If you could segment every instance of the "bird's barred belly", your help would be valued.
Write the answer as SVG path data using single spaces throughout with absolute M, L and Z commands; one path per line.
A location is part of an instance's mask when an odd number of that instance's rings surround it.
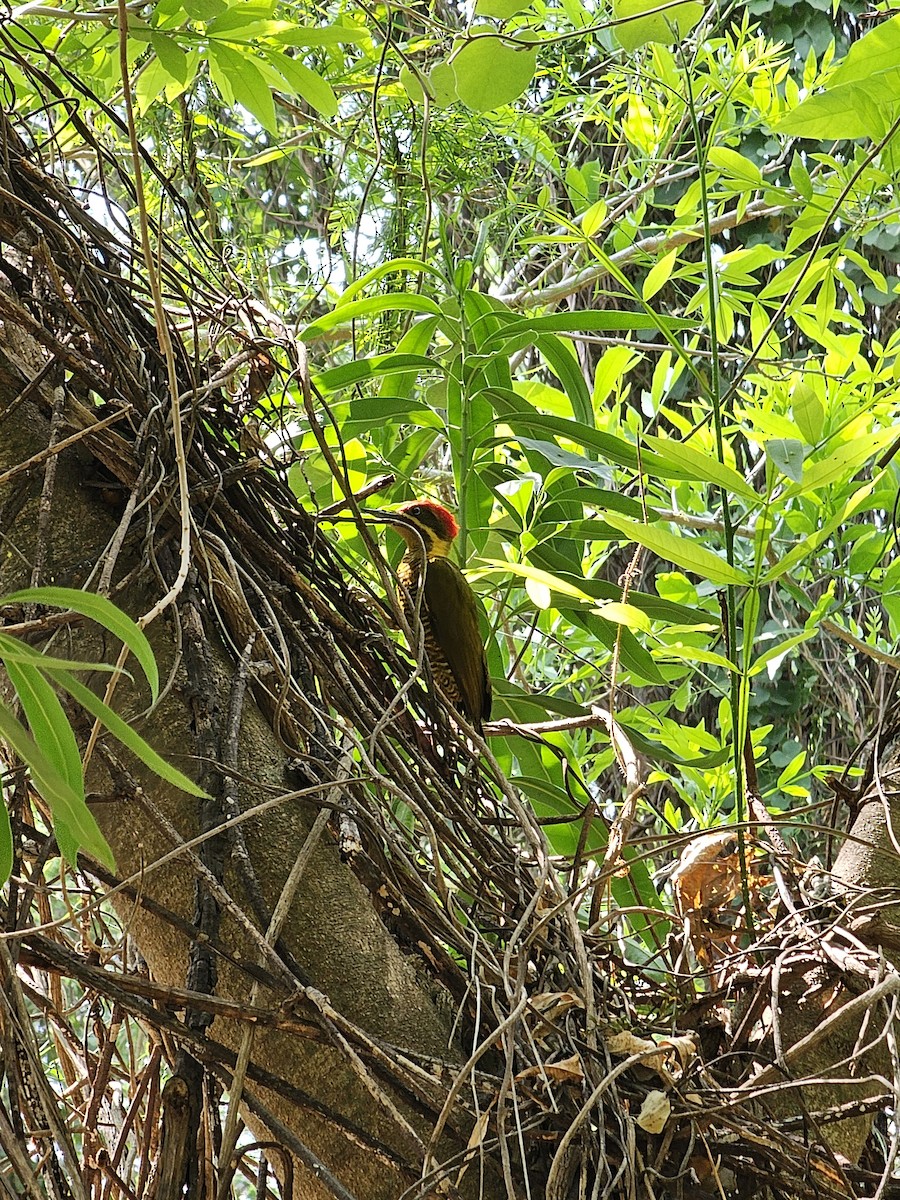
M 439 644 L 433 634 L 426 605 L 422 602 L 418 615 L 423 626 L 425 655 L 434 680 L 440 690 L 459 712 L 467 713 L 467 709 L 455 677 Z M 405 570 L 401 569 L 398 573 L 400 579 L 413 603 L 404 596 L 402 602 L 404 613 L 411 628 L 415 633 L 416 611 L 414 602 L 419 588 L 418 572 Z

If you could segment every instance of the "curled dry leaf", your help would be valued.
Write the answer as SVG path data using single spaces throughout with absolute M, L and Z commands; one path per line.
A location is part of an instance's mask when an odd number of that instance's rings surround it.
M 652 1091 L 646 1096 L 636 1121 L 639 1127 L 651 1134 L 661 1133 L 671 1113 L 671 1104 L 667 1095 L 661 1091 Z
M 694 1033 L 690 1032 L 685 1034 L 661 1039 L 659 1043 L 660 1048 L 673 1051 L 678 1057 L 682 1070 L 697 1054 L 697 1041 Z
M 733 828 L 700 835 L 685 846 L 671 875 L 674 897 L 679 911 L 682 915 L 710 908 L 717 908 L 729 901 L 740 892 L 741 881 L 738 836 Z
M 531 998 L 529 1016 L 535 1017 L 535 1036 L 541 1041 L 554 1032 L 554 1023 L 558 1022 L 567 1012 L 574 1008 L 583 1008 L 583 1002 L 574 992 L 548 992 L 539 994 Z
M 627 1031 L 623 1031 L 606 1039 L 606 1045 L 611 1054 L 630 1056 L 640 1054 L 644 1055 L 643 1064 L 654 1069 L 667 1084 L 673 1082 L 674 1078 L 683 1071 L 689 1061 L 697 1055 L 697 1045 L 693 1033 L 689 1033 L 661 1039 L 657 1042 L 651 1039 L 639 1037 Z
M 516 1075 L 516 1082 L 522 1081 L 530 1077 L 546 1077 L 557 1082 L 571 1082 L 580 1083 L 584 1078 L 584 1073 L 580 1058 L 576 1053 L 568 1058 L 554 1062 L 530 1067 Z
M 467 1149 L 472 1149 L 482 1144 L 488 1127 L 490 1116 L 489 1108 L 481 1113 L 474 1125 L 467 1144 Z
M 641 1038 L 628 1031 L 622 1031 L 604 1039 L 608 1049 L 612 1054 L 627 1056 L 638 1054 L 647 1051 L 659 1049 L 652 1039 Z

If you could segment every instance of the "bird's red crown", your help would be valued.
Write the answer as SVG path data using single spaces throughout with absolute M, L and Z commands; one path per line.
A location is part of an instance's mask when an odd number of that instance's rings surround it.
M 399 512 L 421 522 L 433 530 L 445 541 L 451 541 L 458 535 L 458 527 L 453 515 L 445 508 L 432 500 L 418 500 L 400 506 Z

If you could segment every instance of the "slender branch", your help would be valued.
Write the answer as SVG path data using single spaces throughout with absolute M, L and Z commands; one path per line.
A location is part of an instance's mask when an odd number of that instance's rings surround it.
M 513 306 L 525 303 L 536 306 L 552 304 L 600 282 L 613 274 L 606 263 L 597 263 L 583 269 L 557 283 L 541 289 L 522 288 L 506 293 L 498 293 L 498 298 Z M 675 248 L 704 238 L 706 231 L 701 223 L 668 236 L 656 235 L 642 239 L 631 246 L 610 256 L 609 263 L 613 266 L 623 266 L 644 255 L 655 256 Z M 710 219 L 707 226 L 709 235 L 714 236 L 728 229 L 739 227 L 745 223 L 781 214 L 787 206 L 773 206 L 761 200 L 749 203 L 744 210 L 734 209 Z

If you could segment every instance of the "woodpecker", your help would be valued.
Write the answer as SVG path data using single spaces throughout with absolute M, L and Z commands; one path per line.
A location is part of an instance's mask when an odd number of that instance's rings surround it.
M 406 592 L 403 603 L 407 619 L 412 621 L 424 569 L 424 582 L 420 612 L 424 633 L 425 652 L 435 681 L 454 706 L 481 732 L 484 721 L 490 720 L 491 690 L 484 647 L 479 629 L 477 605 L 474 594 L 459 568 L 447 557 L 459 529 L 451 513 L 434 501 L 420 500 L 403 505 L 397 512 L 405 521 L 394 526 L 406 543 L 407 550 L 398 570 L 398 577 Z

